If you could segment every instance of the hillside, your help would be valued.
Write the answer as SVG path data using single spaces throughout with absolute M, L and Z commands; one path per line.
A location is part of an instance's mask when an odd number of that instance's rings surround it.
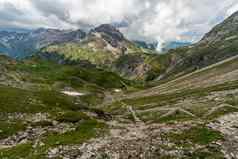
M 102 103 L 107 91 L 112 92 L 116 90 L 121 91 L 127 87 L 134 87 L 135 83 L 131 81 L 126 80 L 111 72 L 96 68 L 90 65 L 63 65 L 35 58 L 33 58 L 20 62 L 14 60 L 2 55 L 0 57 L 0 108 L 1 112 L 0 129 L 0 158 L 16 158 L 20 157 L 29 159 L 36 158 L 42 159 L 46 157 L 50 151 L 59 145 L 68 145 L 72 144 L 79 145 L 92 138 L 101 136 L 108 131 L 106 121 L 111 119 L 111 115 L 106 113 L 102 110 L 95 107 L 95 105 Z M 35 152 L 36 148 L 38 152 Z
M 193 89 L 210 87 L 229 82 L 236 81 L 238 78 L 238 56 L 234 56 L 218 63 L 209 66 L 204 68 L 185 75 L 175 79 L 167 82 L 155 83 L 153 84 L 158 85 L 158 86 L 147 89 L 140 91 L 127 95 L 128 98 L 141 97 L 155 95 L 162 94 L 166 94 L 172 92 L 183 92 L 183 90 L 188 90 Z
M 168 54 L 168 56 L 174 56 L 177 58 L 175 62 L 168 65 L 167 69 L 164 73 L 164 78 L 172 79 L 177 77 L 194 71 L 226 59 L 230 57 L 234 56 L 238 54 L 237 46 L 238 42 L 238 27 L 237 23 L 238 19 L 238 12 L 236 12 L 225 20 L 225 21 L 215 27 L 208 33 L 202 38 L 202 40 L 195 44 L 187 47 L 171 50 Z
M 101 107 L 101 108 L 117 117 L 119 121 L 129 120 L 133 120 L 138 123 L 135 127 L 131 126 L 134 131 L 138 131 L 137 137 L 127 145 L 136 147 L 138 145 L 132 142 L 138 142 L 142 145 L 152 145 L 158 150 L 151 153 L 156 156 L 158 151 L 161 156 L 166 156 L 166 154 L 173 158 L 189 158 L 189 156 L 196 157 L 201 155 L 205 158 L 222 158 L 223 154 L 230 156 L 237 153 L 238 145 L 235 143 L 237 135 L 237 129 L 231 129 L 237 124 L 236 119 L 238 110 L 237 95 L 238 89 L 238 57 L 236 56 L 192 73 L 162 84 L 156 87 L 137 92 L 124 94 L 116 94 Z M 123 149 L 122 145 L 115 144 L 115 149 Z M 141 148 L 146 152 L 148 150 Z M 152 143 L 145 142 L 152 141 Z
M 3 56 L 1 60 L 1 68 L 5 68 L 7 73 L 16 72 L 25 78 L 19 87 L 27 83 L 41 84 L 40 89 L 33 91 L 29 87 L 21 88 L 14 88 L 11 84 L 7 86 L 0 85 L 1 108 L 2 116 L 5 120 L 0 122 L 2 132 L 0 136 L 0 156 L 14 158 L 19 155 L 24 158 L 42 158 L 84 156 L 106 156 L 111 158 L 115 155 L 136 158 L 140 155 L 146 158 L 150 156 L 156 157 L 185 158 L 193 158 L 199 156 L 207 158 L 223 158 L 227 155 L 235 154 L 237 149 L 235 128 L 238 109 L 237 96 L 237 72 L 238 68 L 236 56 L 221 62 L 157 87 L 146 90 L 142 92 L 125 94 L 121 91 L 113 91 L 125 87 L 119 82 L 128 82 L 112 74 L 112 78 L 96 69 L 94 73 L 90 67 L 85 70 L 79 66 L 71 65 L 61 65 L 45 61 L 31 60 L 19 63 Z M 71 96 L 62 92 L 66 92 L 80 93 L 80 96 Z M 108 99 L 113 100 L 108 104 Z

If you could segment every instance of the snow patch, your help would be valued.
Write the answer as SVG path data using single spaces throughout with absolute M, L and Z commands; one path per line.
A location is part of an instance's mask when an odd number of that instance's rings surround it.
M 74 91 L 62 91 L 62 93 L 70 96 L 82 96 L 86 94 Z
M 114 92 L 118 93 L 122 91 L 121 89 L 114 89 Z

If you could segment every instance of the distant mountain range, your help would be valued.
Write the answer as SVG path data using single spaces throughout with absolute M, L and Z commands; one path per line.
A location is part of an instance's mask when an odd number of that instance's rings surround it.
M 49 45 L 59 43 L 67 42 L 72 41 L 76 41 L 80 40 L 86 36 L 86 35 L 87 34 L 80 30 L 72 31 L 65 30 L 47 29 L 46 29 L 41 28 L 36 30 L 23 32 L 19 31 L 0 31 L 0 52 L 1 52 L 15 58 L 23 58 L 29 56 L 38 51 L 42 48 Z
M 157 43 L 149 43 L 141 41 L 129 41 L 114 25 L 104 24 L 92 29 L 87 33 L 81 30 L 68 30 L 46 29 L 43 28 L 31 31 L 24 32 L 8 31 L 0 31 L 0 52 L 4 53 L 12 57 L 21 59 L 33 55 L 46 60 L 50 60 L 62 64 L 87 63 L 106 70 L 115 72 L 128 79 L 138 79 L 149 80 L 157 78 L 159 75 L 159 79 L 184 74 L 220 61 L 237 54 L 237 41 L 238 35 L 237 31 L 238 27 L 237 23 L 238 11 L 222 23 L 217 26 L 203 37 L 201 41 L 195 44 L 191 45 L 187 42 L 183 42 L 173 41 L 165 44 L 163 50 L 167 54 L 159 55 L 156 53 Z
M 10 56 L 16 58 L 20 58 L 20 59 L 31 55 L 40 50 L 40 49 L 53 44 L 57 44 L 67 42 L 72 42 L 79 41 L 85 38 L 87 34 L 84 31 L 80 30 L 66 30 L 50 29 L 42 28 L 34 30 L 7 28 L 2 28 L 4 29 L 0 29 L 0 53 L 2 53 Z M 133 42 L 139 47 L 146 49 L 152 50 L 156 51 L 158 44 L 158 42 L 153 42 L 149 43 L 144 41 L 136 40 L 135 41 L 131 41 Z M 168 50 L 189 45 L 191 43 L 185 42 L 173 41 L 165 44 L 162 50 L 162 51 L 167 52 Z M 118 26 L 110 25 L 114 28 Z M 104 32 L 107 30 L 103 30 Z M 107 31 L 110 32 L 111 30 Z

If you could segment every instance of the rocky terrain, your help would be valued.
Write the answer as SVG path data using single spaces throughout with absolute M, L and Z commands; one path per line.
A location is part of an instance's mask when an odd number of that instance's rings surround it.
M 105 24 L 93 29 L 88 34 L 78 31 L 39 30 L 30 36 L 40 39 L 35 45 L 41 50 L 34 55 L 20 61 L 1 55 L 0 60 L 0 158 L 7 159 L 158 159 L 238 159 L 238 125 L 237 120 L 238 114 L 238 70 L 237 41 L 236 37 L 237 31 L 237 12 L 204 36 L 200 42 L 191 46 L 171 50 L 167 54 L 159 55 L 153 54 L 153 51 L 138 46 L 124 37 L 122 33 L 111 25 Z M 6 42 L 13 38 L 7 37 Z M 22 34 L 22 38 L 29 35 Z

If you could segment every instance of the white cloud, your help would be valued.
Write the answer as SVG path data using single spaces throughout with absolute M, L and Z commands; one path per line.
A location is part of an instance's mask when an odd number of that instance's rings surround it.
M 238 11 L 238 3 L 233 5 L 227 10 L 226 14 L 227 13 L 226 15 L 227 17 L 234 13 L 234 12 Z
M 25 27 L 29 28 L 44 27 L 48 27 L 65 29 L 74 28 L 87 28 L 99 25 L 105 23 L 112 23 L 124 21 L 129 25 L 121 30 L 131 39 L 136 39 L 157 40 L 161 42 L 165 42 L 174 40 L 195 41 L 199 39 L 203 34 L 207 32 L 215 25 L 234 12 L 238 10 L 238 4 L 237 0 L 185 0 L 103 0 L 0 0 L 0 26 Z
M 216 2 L 209 0 L 199 0 L 201 1 L 193 0 L 161 0 L 153 3 L 152 7 L 143 15 L 137 19 L 135 19 L 132 23 L 126 30 L 127 34 L 132 37 L 141 38 L 152 38 L 157 40 L 160 42 L 164 42 L 177 40 L 188 41 L 196 41 L 198 40 L 215 25 L 221 22 L 227 16 L 227 12 L 229 12 L 229 15 L 233 13 L 238 10 L 238 4 L 237 0 L 216 0 Z M 136 29 L 140 25 L 140 30 Z

